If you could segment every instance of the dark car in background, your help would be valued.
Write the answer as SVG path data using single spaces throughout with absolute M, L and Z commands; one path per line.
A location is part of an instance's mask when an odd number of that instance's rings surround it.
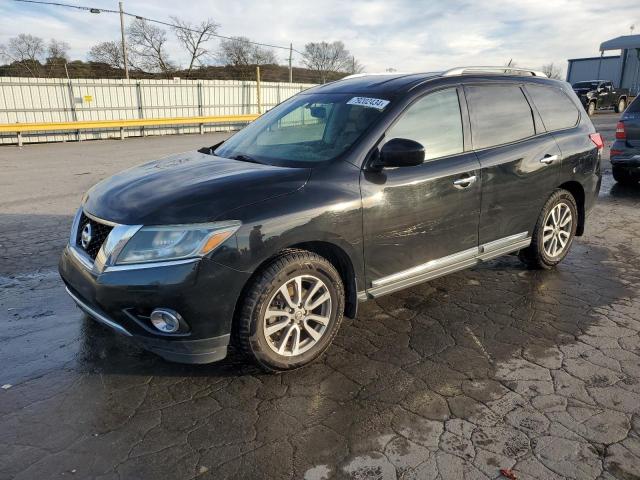
M 617 124 L 616 129 L 615 140 L 611 147 L 610 154 L 610 159 L 612 166 L 612 172 L 615 180 L 620 183 L 625 184 L 637 184 L 640 179 L 640 97 L 636 97 L 634 101 L 627 108 Z
M 591 117 L 597 110 L 612 109 L 617 113 L 623 112 L 626 108 L 629 97 L 629 89 L 615 88 L 610 80 L 592 80 L 577 82 L 572 85 L 573 90 L 578 96 L 584 108 Z
M 466 67 L 441 73 L 358 75 L 304 91 L 274 108 L 221 144 L 201 152 L 184 153 L 130 169 L 101 182 L 88 191 L 74 220 L 69 243 L 62 255 L 58 268 L 70 295 L 84 312 L 169 360 L 203 364 L 224 358 L 232 341 L 267 370 L 278 371 L 300 367 L 319 357 L 334 339 L 344 316 L 356 318 L 358 304 L 513 252 L 532 268 L 552 268 L 566 257 L 575 235 L 581 235 L 601 185 L 600 159 L 603 142 L 568 84 L 532 71 L 502 67 Z

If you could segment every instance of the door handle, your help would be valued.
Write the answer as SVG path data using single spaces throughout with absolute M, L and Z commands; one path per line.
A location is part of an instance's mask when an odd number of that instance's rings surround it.
M 545 155 L 541 160 L 540 158 L 540 162 L 544 164 L 550 164 L 555 161 L 558 160 L 559 156 L 557 155 Z
M 476 175 L 472 175 L 470 176 L 457 179 L 453 182 L 453 185 L 457 188 L 466 188 L 475 182 L 477 179 Z

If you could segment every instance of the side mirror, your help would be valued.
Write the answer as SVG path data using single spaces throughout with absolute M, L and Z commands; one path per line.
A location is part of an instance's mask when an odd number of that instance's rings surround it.
M 395 138 L 384 144 L 380 151 L 379 159 L 376 161 L 374 166 L 379 168 L 390 167 L 403 167 L 420 165 L 424 162 L 425 154 L 425 150 L 424 146 L 417 142 L 409 139 Z

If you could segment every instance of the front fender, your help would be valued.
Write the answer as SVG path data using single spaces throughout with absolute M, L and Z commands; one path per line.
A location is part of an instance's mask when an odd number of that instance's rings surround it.
M 270 199 L 247 208 L 240 208 L 227 214 L 229 219 L 241 220 L 243 224 L 236 234 L 236 248 L 227 248 L 214 252 L 212 259 L 238 271 L 253 273 L 259 266 L 282 250 L 302 243 L 317 242 L 324 242 L 340 248 L 350 259 L 356 278 L 364 279 L 364 266 L 362 248 L 362 205 L 359 186 L 359 170 L 351 164 L 345 164 L 339 167 L 328 168 L 313 172 L 308 183 L 301 190 L 279 197 Z

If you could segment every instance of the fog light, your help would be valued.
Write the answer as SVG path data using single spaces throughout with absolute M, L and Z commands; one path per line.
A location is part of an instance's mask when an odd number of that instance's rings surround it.
M 150 319 L 155 328 L 164 333 L 175 333 L 179 329 L 181 317 L 177 312 L 169 309 L 157 308 L 150 314 Z

